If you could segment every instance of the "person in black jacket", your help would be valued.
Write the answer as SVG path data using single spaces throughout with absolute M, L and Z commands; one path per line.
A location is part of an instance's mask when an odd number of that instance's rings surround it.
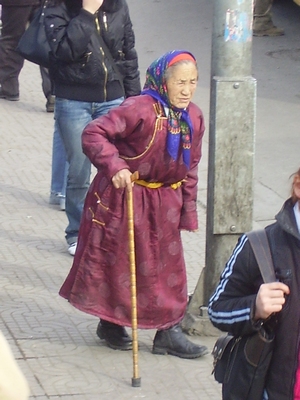
M 90 182 L 91 164 L 87 157 L 83 154 L 81 146 L 81 134 L 85 126 L 92 120 L 108 112 L 111 108 L 119 105 L 126 97 L 138 95 L 141 89 L 137 53 L 135 49 L 135 38 L 126 0 L 66 0 L 51 2 L 45 13 L 45 29 L 51 47 L 50 60 L 50 73 L 54 81 L 54 92 L 56 96 L 55 113 L 56 126 L 60 134 L 65 147 L 69 167 L 66 192 L 66 212 L 69 222 L 65 232 L 70 254 L 74 255 L 76 250 L 79 227 L 85 198 Z M 112 65 L 112 58 L 115 65 Z
M 241 236 L 221 276 L 220 281 L 209 302 L 208 309 L 210 320 L 220 330 L 227 331 L 235 335 L 247 335 L 258 329 L 261 323 L 269 319 L 272 315 L 276 316 L 277 322 L 275 329 L 275 348 L 267 378 L 263 400 L 300 400 L 300 377 L 299 352 L 300 314 L 299 310 L 300 298 L 299 284 L 300 280 L 300 168 L 294 175 L 292 187 L 292 195 L 284 204 L 281 210 L 276 216 L 276 222 L 266 227 L 266 231 L 271 251 L 277 282 L 264 284 L 252 249 L 246 235 Z
M 24 62 L 24 58 L 15 50 L 19 41 L 25 30 L 28 23 L 33 17 L 34 13 L 41 5 L 41 0 L 0 0 L 0 5 L 2 5 L 2 16 L 1 14 L 2 24 L 0 43 L 0 99 L 12 101 L 18 101 L 20 97 L 19 84 L 19 75 L 23 67 Z M 46 68 L 41 67 L 40 69 L 42 80 L 42 86 L 43 92 L 47 100 L 46 107 L 47 112 L 54 112 L 54 96 L 52 96 L 52 87 L 48 72 Z

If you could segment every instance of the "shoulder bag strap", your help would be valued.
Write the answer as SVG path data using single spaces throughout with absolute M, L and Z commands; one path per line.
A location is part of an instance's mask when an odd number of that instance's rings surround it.
M 103 50 L 112 67 L 116 74 L 123 90 L 125 96 L 125 91 L 123 81 L 123 79 L 118 68 L 115 63 L 111 54 L 108 48 L 101 35 L 99 33 L 98 35 L 98 39 Z
M 254 253 L 262 276 L 265 283 L 270 283 L 276 281 L 276 277 L 272 260 L 268 239 L 264 228 L 263 230 L 251 231 L 246 234 L 252 247 Z

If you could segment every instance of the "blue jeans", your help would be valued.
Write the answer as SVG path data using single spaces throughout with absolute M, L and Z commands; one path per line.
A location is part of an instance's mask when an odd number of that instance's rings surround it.
M 54 128 L 53 138 L 52 153 L 52 163 L 51 186 L 51 194 L 55 195 L 59 194 L 64 197 L 66 193 L 66 186 L 68 170 L 68 161 L 67 163 L 65 148 L 59 132 L 57 121 L 55 121 Z
M 89 160 L 82 151 L 81 136 L 83 130 L 89 122 L 105 114 L 111 109 L 121 104 L 123 97 L 107 102 L 100 103 L 90 102 L 84 102 L 59 98 L 56 97 L 54 117 L 65 148 L 67 159 L 69 165 L 66 189 L 66 212 L 69 223 L 65 231 L 66 235 L 66 240 L 69 245 L 77 241 L 78 234 L 82 212 L 87 191 L 90 184 L 91 164 Z

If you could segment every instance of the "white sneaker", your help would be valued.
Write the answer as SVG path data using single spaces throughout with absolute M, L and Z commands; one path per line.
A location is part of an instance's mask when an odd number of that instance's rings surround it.
M 61 211 L 65 211 L 65 202 L 66 204 L 65 196 L 63 195 L 59 192 L 52 192 L 50 195 L 49 200 L 49 204 L 54 205 L 59 205 Z
M 49 200 L 49 204 L 52 205 L 59 205 L 60 203 L 60 198 L 61 194 L 57 192 L 52 192 L 50 195 Z
M 60 199 L 60 209 L 61 211 L 65 211 L 65 205 L 66 203 L 65 196 L 62 196 L 61 194 Z
M 69 244 L 68 251 L 71 256 L 74 256 L 76 251 L 77 246 L 77 242 L 72 243 L 70 246 Z

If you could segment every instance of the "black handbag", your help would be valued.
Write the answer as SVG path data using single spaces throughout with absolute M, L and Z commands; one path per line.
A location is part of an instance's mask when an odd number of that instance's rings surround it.
M 45 31 L 44 22 L 44 10 L 47 4 L 47 0 L 44 0 L 41 7 L 37 10 L 31 22 L 26 30 L 22 36 L 17 46 L 16 51 L 24 57 L 27 60 L 44 67 L 49 67 L 49 58 L 50 46 L 47 39 Z
M 224 334 L 218 338 L 212 351 L 214 362 L 213 373 L 216 381 L 222 384 L 222 400 L 262 400 L 266 378 L 271 360 L 274 346 L 274 328 L 275 320 L 272 316 L 268 321 L 261 323 L 258 331 L 250 335 L 240 336 L 234 336 L 230 334 Z M 247 234 L 260 269 L 263 279 L 265 283 L 274 282 L 276 279 L 268 242 L 265 230 L 248 232 Z

